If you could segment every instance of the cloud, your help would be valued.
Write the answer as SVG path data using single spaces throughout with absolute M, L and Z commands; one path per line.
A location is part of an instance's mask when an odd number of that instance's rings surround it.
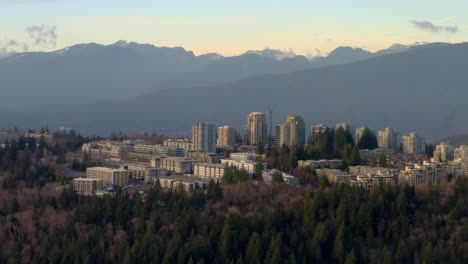
M 411 20 L 412 25 L 419 29 L 426 31 L 428 31 L 434 33 L 446 32 L 447 33 L 456 33 L 459 31 L 458 26 L 442 26 L 436 25 L 433 23 L 429 21 L 424 20 L 418 21 L 413 20 L 412 22 Z
M 7 46 L 10 47 L 15 47 L 19 45 L 19 43 L 15 40 L 10 40 L 7 42 Z
M 25 43 L 23 43 L 13 39 L 10 39 L 1 45 L 0 46 L 0 55 L 4 55 L 9 53 L 23 51 L 21 52 L 26 52 L 29 50 L 29 46 Z
M 29 34 L 29 37 L 33 39 L 35 45 L 51 45 L 55 47 L 57 39 L 56 26 L 38 25 L 33 25 L 28 27 L 24 30 Z

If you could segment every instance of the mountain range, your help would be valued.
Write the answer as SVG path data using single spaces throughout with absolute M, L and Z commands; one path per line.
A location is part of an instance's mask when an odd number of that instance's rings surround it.
M 270 58 L 257 54 L 247 53 L 241 56 L 226 58 L 212 54 L 200 58 L 183 50 L 170 50 L 186 55 L 201 65 L 204 59 L 205 77 L 210 78 L 211 84 L 185 85 L 166 86 L 141 95 L 129 98 L 71 105 L 60 105 L 60 101 L 54 101 L 55 105 L 47 105 L 25 108 L 8 108 L 0 112 L 0 128 L 14 125 L 35 127 L 47 125 L 51 127 L 65 126 L 82 129 L 88 133 L 102 134 L 120 130 L 128 132 L 155 131 L 161 133 L 189 134 L 192 122 L 201 121 L 212 122 L 219 125 L 230 124 L 240 129 L 245 123 L 245 116 L 252 111 L 266 111 L 268 106 L 272 107 L 274 123 L 283 122 L 287 114 L 294 112 L 301 114 L 309 125 L 317 123 L 333 124 L 347 120 L 356 126 L 366 125 L 378 129 L 389 126 L 403 133 L 415 130 L 430 139 L 468 132 L 468 110 L 466 106 L 468 76 L 466 72 L 468 65 L 468 43 L 454 44 L 435 43 L 410 47 L 395 46 L 393 50 L 388 50 L 372 54 L 359 49 L 359 58 L 338 64 L 330 58 L 350 59 L 339 52 L 358 50 L 340 47 L 325 58 L 308 59 L 298 56 L 291 58 Z M 235 65 L 247 58 L 254 58 L 254 62 L 267 61 L 277 65 L 297 64 L 300 60 L 308 67 L 282 72 L 260 73 L 237 80 L 222 82 L 220 78 L 214 82 L 217 68 L 209 68 L 224 60 Z M 182 76 L 199 76 L 196 71 L 186 72 Z M 96 92 L 82 92 L 91 98 Z M 109 47 L 97 45 L 96 49 L 101 50 Z M 1 61 L 14 59 L 10 57 Z M 122 77 L 113 75 L 114 79 Z M 255 65 L 249 62 L 248 67 Z M 79 58 L 89 58 L 83 55 Z
M 0 60 L 0 81 L 4 106 L 26 106 L 50 104 L 80 104 L 106 100 L 117 100 L 141 95 L 150 92 L 173 88 L 187 88 L 200 86 L 217 85 L 259 75 L 287 73 L 301 70 L 354 62 L 379 55 L 379 52 L 374 54 L 359 48 L 339 47 L 326 57 L 318 57 L 311 59 L 286 51 L 267 49 L 260 51 L 248 51 L 240 56 L 225 57 L 214 53 L 197 56 L 192 52 L 179 47 L 171 48 L 123 41 L 119 41 L 114 44 L 105 46 L 93 43 L 76 45 L 53 52 L 37 52 L 15 53 Z M 386 52 L 394 52 L 393 48 Z

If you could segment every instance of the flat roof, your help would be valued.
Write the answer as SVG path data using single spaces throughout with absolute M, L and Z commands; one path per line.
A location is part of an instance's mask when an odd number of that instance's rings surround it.
M 89 170 L 105 172 L 122 171 L 127 171 L 123 169 L 119 169 L 104 167 L 90 167 L 86 169 Z
M 85 178 L 82 177 L 78 178 L 73 179 L 73 181 L 102 181 L 102 179 L 89 178 Z

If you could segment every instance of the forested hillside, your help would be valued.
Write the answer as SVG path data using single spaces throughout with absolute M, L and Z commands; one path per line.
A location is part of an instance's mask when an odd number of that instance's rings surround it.
M 165 191 L 157 187 L 150 190 L 145 197 L 138 195 L 131 197 L 120 191 L 113 197 L 79 197 L 71 191 L 66 191 L 57 196 L 53 190 L 44 188 L 5 190 L 0 193 L 0 258 L 2 263 L 234 263 L 363 263 L 466 263 L 468 259 L 468 206 L 468 179 L 458 179 L 445 185 L 418 191 L 408 187 L 395 188 L 382 186 L 370 192 L 345 186 L 327 186 L 325 182 L 315 191 L 297 189 L 281 185 L 270 187 L 245 183 L 221 187 L 212 183 L 206 193 L 199 192 L 189 195 L 183 191 Z

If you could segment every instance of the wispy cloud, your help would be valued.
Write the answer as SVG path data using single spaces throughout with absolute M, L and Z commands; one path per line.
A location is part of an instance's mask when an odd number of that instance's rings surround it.
M 33 39 L 35 45 L 51 45 L 55 48 L 57 40 L 56 26 L 38 25 L 33 25 L 28 27 L 25 30 L 28 34 L 31 39 Z
M 444 26 L 436 25 L 430 21 L 424 20 L 418 21 L 414 20 L 410 22 L 412 23 L 411 24 L 417 28 L 422 30 L 434 33 L 439 33 L 443 32 L 450 33 L 455 33 L 459 32 L 458 26 Z

